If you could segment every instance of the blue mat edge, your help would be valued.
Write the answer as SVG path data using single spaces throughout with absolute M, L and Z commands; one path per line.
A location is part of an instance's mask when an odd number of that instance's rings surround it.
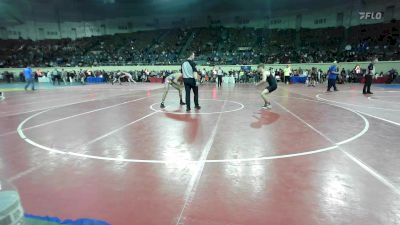
M 68 219 L 64 220 L 59 219 L 61 218 L 56 217 L 42 216 L 38 216 L 25 213 L 24 217 L 26 218 L 38 220 L 60 224 L 69 225 L 112 225 L 104 221 L 86 218 L 83 218 L 75 220 Z

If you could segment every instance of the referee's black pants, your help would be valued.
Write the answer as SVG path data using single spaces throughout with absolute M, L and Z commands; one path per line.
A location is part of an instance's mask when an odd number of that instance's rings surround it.
M 61 76 L 59 75 L 55 75 L 53 78 L 53 85 L 57 84 L 56 83 L 56 79 L 59 86 L 60 84 Z
M 218 79 L 218 87 L 221 87 L 222 86 L 223 76 L 222 75 L 218 75 L 217 77 Z
M 194 100 L 195 106 L 199 106 L 198 97 L 198 86 L 196 86 L 196 80 L 193 78 L 183 78 L 183 80 L 185 88 L 186 100 L 186 104 L 187 110 L 191 110 L 190 95 L 191 90 L 193 90 L 194 96 Z
M 371 93 L 370 89 L 372 82 L 372 75 L 365 75 L 365 81 L 363 89 L 363 93 L 365 94 L 366 93 Z
M 336 90 L 337 92 L 336 83 L 336 79 L 328 79 L 328 86 L 327 91 L 331 91 L 329 90 L 333 87 L 335 92 Z

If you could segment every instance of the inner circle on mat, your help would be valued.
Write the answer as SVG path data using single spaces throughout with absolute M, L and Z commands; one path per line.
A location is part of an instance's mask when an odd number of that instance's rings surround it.
M 200 104 L 202 108 L 200 109 L 202 110 L 195 110 L 193 104 L 190 114 L 215 114 L 228 113 L 238 111 L 244 109 L 244 105 L 242 103 L 234 101 L 229 100 L 209 99 L 199 99 Z M 159 107 L 160 103 L 155 103 L 150 106 L 150 109 L 156 112 L 166 113 L 173 114 L 187 114 L 185 105 L 179 105 L 178 103 L 169 105 L 167 101 L 166 104 L 166 108 L 162 109 Z M 221 110 L 219 111 L 214 109 L 216 108 L 220 108 Z M 214 108 L 212 109 L 210 111 L 210 108 Z
M 346 110 L 355 114 L 363 120 L 364 124 L 364 128 L 358 133 L 351 137 L 339 142 L 334 143 L 330 146 L 325 147 L 316 149 L 305 149 L 301 152 L 284 154 L 279 155 L 258 157 L 236 158 L 230 158 L 210 160 L 187 160 L 183 159 L 163 160 L 141 159 L 114 157 L 100 156 L 88 154 L 83 153 L 71 152 L 67 149 L 51 147 L 38 143 L 25 135 L 23 126 L 30 120 L 40 115 L 50 111 L 61 107 L 54 108 L 37 113 L 27 118 L 22 122 L 18 125 L 17 131 L 19 135 L 23 140 L 32 145 L 40 149 L 45 150 L 52 153 L 84 158 L 109 161 L 120 162 L 150 163 L 157 164 L 171 164 L 192 163 L 196 163 L 200 161 L 207 163 L 223 163 L 246 162 L 265 160 L 289 158 L 294 157 L 316 154 L 332 150 L 338 149 L 340 145 L 342 145 L 353 141 L 365 134 L 369 128 L 369 123 L 367 119 L 361 114 L 351 109 L 343 107 L 330 105 L 339 109 Z M 308 99 L 302 98 L 295 98 L 300 100 L 317 102 L 320 104 L 326 104 L 326 103 Z M 159 113 L 159 110 L 152 113 L 155 114 Z M 238 108 L 234 110 L 239 110 L 243 107 Z M 220 101 L 226 101 L 224 100 L 217 100 Z M 222 113 L 221 111 L 216 113 Z M 252 147 L 250 146 L 244 146 L 247 147 Z

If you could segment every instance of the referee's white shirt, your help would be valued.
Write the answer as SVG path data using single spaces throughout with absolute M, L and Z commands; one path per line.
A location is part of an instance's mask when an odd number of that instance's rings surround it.
M 186 61 L 182 64 L 182 68 L 183 78 L 194 78 L 194 72 L 192 67 L 190 63 L 188 62 L 190 61 Z

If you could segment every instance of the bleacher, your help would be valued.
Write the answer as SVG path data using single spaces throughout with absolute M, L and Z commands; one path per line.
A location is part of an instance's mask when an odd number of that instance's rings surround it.
M 367 61 L 376 56 L 381 60 L 400 60 L 400 21 L 392 21 L 384 24 L 359 25 L 348 28 L 343 27 L 310 29 L 269 29 L 209 27 L 184 29 L 171 29 L 142 31 L 125 34 L 119 34 L 93 37 L 74 40 L 68 39 L 33 41 L 29 40 L 1 40 L 0 67 L 22 67 L 28 64 L 41 67 L 58 66 L 143 65 L 178 64 L 191 51 L 196 51 L 197 58 L 211 64 L 248 64 L 257 62 L 272 63 L 314 63 L 329 62 L 335 59 L 348 62 L 353 61 Z

